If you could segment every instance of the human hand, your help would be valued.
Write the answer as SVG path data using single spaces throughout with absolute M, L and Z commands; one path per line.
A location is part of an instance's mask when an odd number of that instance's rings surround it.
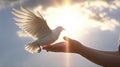
M 67 37 L 62 38 L 66 41 L 65 42 L 61 42 L 54 44 L 45 46 L 42 48 L 48 51 L 56 52 L 60 52 L 71 53 L 75 53 L 79 51 L 76 50 L 78 50 L 81 44 L 81 43 L 78 42 L 78 41 L 71 39 Z

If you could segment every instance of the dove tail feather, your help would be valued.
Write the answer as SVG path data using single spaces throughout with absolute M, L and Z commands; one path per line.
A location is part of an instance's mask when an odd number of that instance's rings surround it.
M 31 43 L 25 46 L 25 50 L 31 53 L 39 53 L 41 50 L 40 45 L 34 42 L 32 43 Z

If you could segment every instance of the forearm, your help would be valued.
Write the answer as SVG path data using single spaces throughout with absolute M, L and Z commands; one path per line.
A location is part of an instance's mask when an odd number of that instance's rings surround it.
M 98 50 L 86 47 L 87 46 L 80 45 L 76 51 L 76 52 L 89 60 L 93 62 L 102 66 L 111 67 L 120 67 L 120 56 L 119 55 L 115 55 L 110 52 L 108 52 L 104 51 L 106 52 Z
M 100 51 L 99 49 L 99 53 L 100 52 L 113 55 L 120 56 L 119 51 Z

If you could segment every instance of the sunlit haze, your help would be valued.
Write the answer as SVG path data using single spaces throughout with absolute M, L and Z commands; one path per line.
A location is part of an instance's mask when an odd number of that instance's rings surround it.
M 97 49 L 102 50 L 109 50 L 111 51 L 118 50 L 118 42 L 120 31 L 120 0 L 0 0 L 0 67 L 102 67 L 96 64 L 95 64 L 82 56 L 78 54 L 72 53 L 54 52 L 48 52 L 44 50 L 37 54 L 31 54 L 25 51 L 24 48 L 25 44 L 29 43 L 34 41 L 31 37 L 27 35 L 25 31 L 21 31 L 21 29 L 15 25 L 16 21 L 12 18 L 16 17 L 11 13 L 13 8 L 17 9 L 19 10 L 21 5 L 22 5 L 37 15 L 38 10 L 47 22 L 48 26 L 53 30 L 54 29 L 58 26 L 63 26 L 66 30 L 62 31 L 59 38 L 55 43 L 64 41 L 62 36 L 67 36 L 73 39 L 78 41 L 84 45 L 88 47 Z M 66 50 L 69 51 L 69 49 L 67 46 Z M 66 44 L 70 44 L 67 41 Z
M 85 14 L 81 12 L 79 8 L 80 8 L 80 5 L 78 4 L 68 4 L 64 3 L 64 5 L 57 6 L 59 5 L 56 6 L 47 8 L 43 13 L 44 17 L 46 20 L 49 26 L 53 29 L 58 26 L 63 26 L 65 29 L 66 30 L 62 32 L 62 35 L 65 36 L 70 36 L 74 37 L 77 35 L 73 35 L 73 34 L 77 33 L 75 34 L 79 33 L 80 29 L 82 29 L 83 28 L 85 24 L 87 19 L 88 19 L 88 16 L 84 15 Z M 35 11 L 41 10 L 40 9 L 41 6 L 38 6 L 40 7 L 35 8 Z

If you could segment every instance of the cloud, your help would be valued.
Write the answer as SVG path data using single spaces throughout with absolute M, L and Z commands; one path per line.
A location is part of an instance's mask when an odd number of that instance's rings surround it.
M 99 21 L 103 23 L 104 21 L 103 17 L 104 19 L 106 14 L 107 13 L 98 13 L 100 14 L 95 14 L 89 15 L 90 20 L 91 19 L 95 19 L 93 20 Z
M 0 4 L 1 8 L 8 6 L 12 6 L 17 3 L 19 3 L 20 6 L 21 4 L 29 7 L 35 7 L 41 5 L 45 8 L 52 5 L 55 5 L 56 3 L 61 4 L 63 3 L 63 0 L 53 0 L 55 1 L 51 0 L 0 0 Z M 100 7 L 108 8 L 109 7 L 111 9 L 117 9 L 117 7 L 120 7 L 120 3 L 119 5 L 120 1 L 118 0 L 70 0 L 72 4 L 73 3 L 77 2 L 76 3 L 78 2 L 80 3 L 84 3 L 84 4 L 86 7 L 91 6 L 97 7 L 102 8 Z
M 32 8 L 42 5 L 44 10 L 46 8 L 49 6 L 55 5 L 56 2 L 61 3 L 62 3 L 63 0 L 53 0 L 55 1 L 51 0 L 0 0 L 0 8 L 3 8 L 11 6 L 17 5 L 21 6 L 19 5 L 23 5 L 27 7 Z
M 120 26 L 119 22 L 114 19 L 102 18 L 103 19 L 99 18 L 101 19 L 96 19 L 96 17 L 92 20 L 93 19 L 89 19 L 89 23 L 88 26 L 91 27 L 95 27 L 99 28 L 103 31 L 109 30 L 110 31 L 115 31 L 118 25 L 119 26 Z M 94 21 L 94 19 L 95 19 L 95 20 Z
M 83 6 L 85 13 L 87 13 L 88 17 L 88 22 L 89 22 L 88 26 L 93 27 L 97 27 L 101 29 L 102 30 L 108 30 L 112 31 L 116 29 L 117 26 L 120 26 L 120 21 L 117 20 L 115 16 L 114 18 L 112 14 L 116 12 L 120 7 L 120 4 L 117 3 L 120 3 L 120 1 L 118 0 L 91 0 L 89 1 L 85 1 L 84 4 L 84 8 Z M 90 12 L 88 13 L 86 12 Z M 118 13 L 119 15 L 119 12 Z
M 0 0 L 0 9 L 8 7 L 13 6 L 17 4 L 17 5 L 20 4 L 21 4 L 27 1 L 28 0 Z

